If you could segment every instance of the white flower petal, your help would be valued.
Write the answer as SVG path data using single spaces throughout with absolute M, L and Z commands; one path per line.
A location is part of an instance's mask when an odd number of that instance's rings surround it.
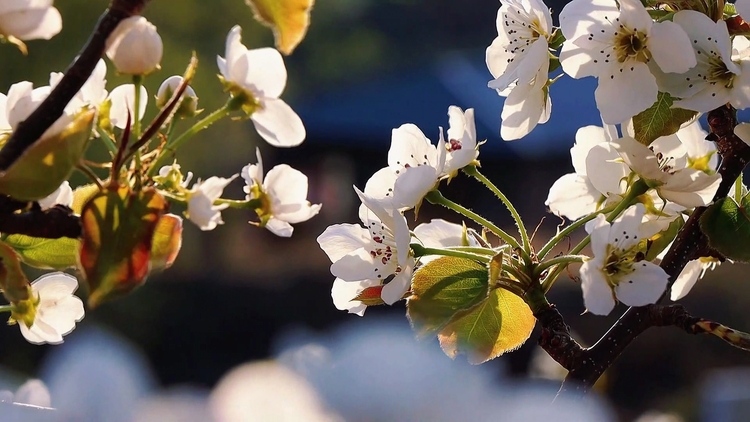
M 639 113 L 652 105 L 657 99 L 658 89 L 655 79 L 646 64 L 638 62 L 626 62 L 609 68 L 607 72 L 599 74 L 599 83 L 595 93 L 596 102 L 605 123 L 618 124 Z
M 564 216 L 571 220 L 574 220 L 596 211 L 598 201 L 601 195 L 586 177 L 578 175 L 574 173 L 570 173 L 561 177 L 551 187 L 547 198 L 545 204 L 553 214 Z
M 670 299 L 673 301 L 677 301 L 686 296 L 697 282 L 703 269 L 703 266 L 700 260 L 690 260 L 685 266 L 671 287 Z
M 626 276 L 622 276 L 619 283 L 615 288 L 616 296 L 620 301 L 629 306 L 642 306 L 654 303 L 659 299 L 666 289 L 668 281 L 668 276 L 662 268 L 655 264 L 646 261 L 642 261 L 633 264 L 634 271 Z
M 261 101 L 261 107 L 252 114 L 251 118 L 259 135 L 271 145 L 277 147 L 292 147 L 300 145 L 304 140 L 306 136 L 306 132 L 302 121 L 293 109 L 282 100 L 273 98 L 266 98 Z
M 689 38 L 681 26 L 671 21 L 655 22 L 648 36 L 647 47 L 652 54 L 653 58 L 657 64 L 664 72 L 673 73 L 684 73 L 697 64 L 696 57 Z
M 591 261 L 588 261 L 583 263 L 580 269 L 581 285 L 585 307 L 588 312 L 598 315 L 607 315 L 611 312 L 615 305 L 615 301 L 613 297 L 613 293 L 603 275 L 595 263 Z

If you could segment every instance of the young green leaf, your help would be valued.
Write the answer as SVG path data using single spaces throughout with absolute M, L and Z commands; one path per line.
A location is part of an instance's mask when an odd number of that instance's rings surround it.
M 529 307 L 522 298 L 502 288 L 497 288 L 490 293 L 488 298 L 468 310 L 463 311 L 456 315 L 449 324 L 442 329 L 438 335 L 439 342 L 443 350 L 449 357 L 454 358 L 460 353 L 466 354 L 469 362 L 473 364 L 480 364 L 492 359 L 506 352 L 514 350 L 521 346 L 529 337 L 535 325 L 536 321 Z
M 39 238 L 18 234 L 5 236 L 3 241 L 12 247 L 25 264 L 38 268 L 62 270 L 76 266 L 80 247 L 80 240 L 68 238 L 51 239 Z M 74 213 L 81 214 L 84 203 L 100 190 L 96 184 L 88 184 L 75 189 L 73 193 L 73 201 L 72 208 Z
M 86 109 L 77 115 L 73 121 L 58 134 L 39 140 L 26 150 L 20 158 L 4 172 L 0 172 L 0 193 L 5 194 L 22 201 L 31 201 L 44 198 L 56 190 L 68 178 L 83 155 L 88 145 L 96 113 L 95 109 Z
M 700 221 L 701 228 L 708 238 L 710 246 L 722 254 L 727 258 L 738 261 L 750 262 L 750 195 L 745 195 L 739 204 L 729 197 L 721 199 L 710 206 L 702 215 Z
M 693 111 L 677 108 L 672 108 L 674 100 L 668 93 L 659 92 L 657 100 L 652 106 L 633 117 L 634 138 L 641 143 L 648 146 L 651 142 L 660 137 L 670 135 L 675 133 L 679 130 L 681 125 L 695 117 L 697 113 Z
M 419 337 L 424 337 L 435 334 L 449 322 L 457 312 L 468 309 L 483 299 L 487 298 L 488 284 L 488 269 L 483 265 L 467 259 L 444 256 L 428 263 L 414 273 L 412 281 L 411 294 L 407 303 L 407 315 L 413 328 Z

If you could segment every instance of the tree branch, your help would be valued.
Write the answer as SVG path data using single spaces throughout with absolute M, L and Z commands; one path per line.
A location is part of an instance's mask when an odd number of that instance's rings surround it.
M 77 238 L 81 236 L 82 230 L 80 219 L 70 208 L 59 205 L 43 211 L 35 202 L 29 210 L 21 211 L 28 207 L 29 203 L 14 200 L 7 196 L 0 196 L 0 232 L 4 234 L 22 234 L 34 237 L 54 239 L 64 237 Z
M 105 51 L 107 39 L 121 21 L 129 17 L 140 13 L 148 0 L 112 0 L 110 7 L 100 18 L 94 31 L 76 60 L 66 71 L 64 76 L 50 94 L 29 117 L 20 123 L 0 152 L 0 171 L 5 171 L 61 116 L 66 106 L 86 82 Z

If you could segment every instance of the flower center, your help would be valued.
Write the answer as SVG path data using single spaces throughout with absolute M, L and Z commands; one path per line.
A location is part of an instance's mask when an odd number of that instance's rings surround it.
M 614 48 L 618 62 L 623 63 L 629 60 L 633 60 L 646 63 L 650 60 L 650 53 L 646 47 L 647 35 L 634 29 L 631 29 L 621 25 L 615 39 Z
M 729 89 L 733 87 L 735 74 L 729 70 L 721 58 L 717 57 L 712 57 L 709 60 L 709 70 L 704 79 L 711 84 L 720 84 Z
M 603 269 L 607 276 L 606 279 L 612 288 L 616 287 L 620 282 L 620 278 L 634 272 L 633 265 L 638 262 L 644 259 L 645 255 L 641 252 L 637 250 L 637 244 L 627 249 L 623 249 L 608 245 L 607 250 L 608 254 Z
M 655 152 L 652 147 L 649 147 L 650 150 L 655 153 L 657 160 L 659 170 L 665 173 L 670 174 L 674 174 L 675 172 L 674 164 L 675 158 L 671 156 L 666 156 L 660 152 Z
M 457 151 L 462 149 L 462 145 L 460 141 L 455 139 L 450 139 L 446 149 L 450 152 L 452 152 Z

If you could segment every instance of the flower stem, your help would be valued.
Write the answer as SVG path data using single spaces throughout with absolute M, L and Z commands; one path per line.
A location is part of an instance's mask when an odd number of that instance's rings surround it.
M 213 202 L 213 205 L 217 205 L 228 204 L 229 208 L 242 209 L 256 209 L 262 207 L 262 202 L 260 199 L 242 200 L 235 200 L 225 199 L 219 198 Z
M 12 305 L 2 305 L 4 306 L 0 306 L 0 312 L 12 312 L 14 308 L 14 306 Z
M 457 213 L 469 218 L 482 226 L 487 228 L 494 234 L 523 254 L 525 260 L 529 260 L 528 254 L 521 247 L 516 239 L 509 235 L 493 223 L 470 210 L 446 198 L 437 190 L 433 190 L 426 195 L 425 198 L 429 202 L 433 204 L 441 205 L 452 210 Z
M 435 255 L 448 256 L 467 259 L 484 263 L 489 262 L 491 258 L 489 256 L 483 255 L 451 249 L 433 248 L 425 247 L 416 243 L 410 244 L 410 246 L 416 257 L 431 255 Z
M 165 163 L 185 141 L 227 115 L 233 110 L 230 106 L 231 100 L 223 106 L 196 123 L 191 127 L 176 138 L 166 145 L 152 165 L 148 173 L 148 177 L 153 177 Z
M 546 255 L 561 241 L 570 235 L 574 231 L 585 224 L 589 221 L 594 219 L 598 214 L 602 213 L 606 214 L 614 210 L 617 205 L 612 205 L 581 218 L 573 222 L 567 226 L 545 244 L 539 251 L 537 255 L 539 260 L 543 260 Z
M 141 132 L 140 105 L 141 100 L 140 90 L 142 83 L 143 75 L 133 75 L 133 81 L 135 89 L 134 98 L 134 123 L 132 135 L 136 140 L 140 138 Z M 134 152 L 135 173 L 135 184 L 136 190 L 142 186 L 141 174 L 142 170 L 141 157 L 141 151 L 139 149 Z
M 742 197 L 742 193 L 743 177 L 741 173 L 740 176 L 735 180 L 734 187 L 734 198 L 737 203 L 741 203 Z
M 520 234 L 522 241 L 524 250 L 528 256 L 531 252 L 530 240 L 524 224 L 519 214 L 516 209 L 508 199 L 489 179 L 478 171 L 477 167 L 473 165 L 470 165 L 463 168 L 464 173 L 473 177 L 482 183 L 500 199 L 509 211 L 514 219 Z
M 534 273 L 537 277 L 547 269 L 553 266 L 561 264 L 566 265 L 578 262 L 582 262 L 588 257 L 584 255 L 564 255 L 558 257 L 552 258 L 537 265 L 534 270 Z

